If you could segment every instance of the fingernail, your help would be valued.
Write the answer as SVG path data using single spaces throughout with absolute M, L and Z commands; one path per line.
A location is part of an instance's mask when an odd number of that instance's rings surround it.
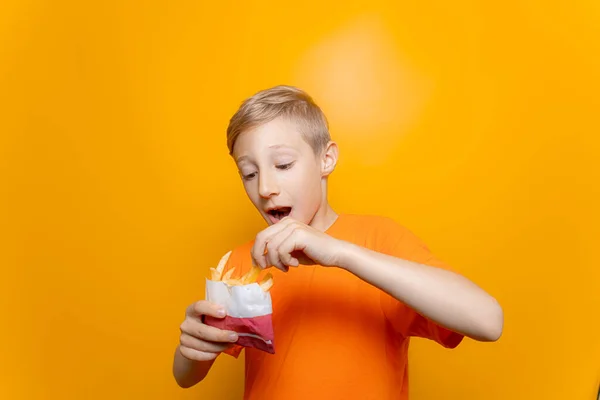
M 217 315 L 220 317 L 224 317 L 226 314 L 226 313 L 224 309 L 220 309 L 217 311 Z
M 238 337 L 237 334 L 233 333 L 232 332 L 229 336 L 229 340 L 233 342 L 237 341 Z

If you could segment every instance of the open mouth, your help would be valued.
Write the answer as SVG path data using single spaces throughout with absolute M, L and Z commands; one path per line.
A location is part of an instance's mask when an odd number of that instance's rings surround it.
M 268 212 L 267 212 L 272 222 L 275 223 L 286 217 L 290 215 L 291 211 L 291 207 L 278 207 L 268 210 Z

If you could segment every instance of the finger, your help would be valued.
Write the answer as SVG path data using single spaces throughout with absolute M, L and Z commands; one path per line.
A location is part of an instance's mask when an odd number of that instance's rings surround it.
M 253 266 L 257 266 L 261 268 L 266 268 L 266 260 L 265 255 L 263 250 L 262 254 L 258 254 L 259 248 L 265 248 L 266 243 L 262 243 L 262 244 L 255 243 L 251 252 L 251 257 Z
M 256 236 L 255 242 L 252 248 L 251 252 L 251 256 L 255 264 L 262 268 L 266 268 L 268 265 L 266 255 L 266 247 L 271 238 L 281 231 L 287 227 L 291 220 L 287 220 L 284 224 L 282 221 L 274 225 L 270 226 L 261 232 Z
M 182 332 L 202 340 L 221 343 L 228 343 L 236 342 L 238 338 L 237 334 L 234 331 L 222 330 L 215 327 L 204 324 L 194 319 L 186 319 L 179 328 Z
M 271 265 L 286 272 L 290 269 L 286 264 L 281 257 L 280 251 L 279 249 L 282 243 L 298 229 L 298 226 L 294 224 L 290 224 L 283 230 L 269 241 L 267 245 L 267 259 L 270 265 Z
M 302 251 L 293 251 L 291 254 L 292 257 L 296 258 L 299 264 L 304 265 L 315 265 L 316 263 L 314 260 L 309 257 Z
M 283 272 L 287 272 L 289 269 L 289 267 L 285 265 L 281 261 L 277 249 L 269 249 L 267 256 L 267 264 L 268 266 L 272 266 L 283 271 Z
M 228 343 L 221 343 L 211 342 L 200 340 L 192 336 L 185 333 L 182 333 L 180 337 L 180 344 L 188 348 L 204 352 L 208 352 L 217 353 L 222 352 L 229 348 L 232 345 Z
M 224 318 L 226 314 L 226 310 L 221 306 L 217 304 L 212 303 L 205 300 L 200 300 L 192 305 L 189 310 L 188 315 L 192 315 L 196 317 L 200 317 L 206 315 L 211 316 L 217 318 Z
M 179 346 L 179 351 L 184 357 L 194 361 L 205 361 L 214 360 L 218 355 L 218 353 L 206 352 L 199 351 L 194 349 L 188 348 L 184 346 Z
M 255 264 L 262 268 L 266 268 L 268 265 L 266 256 L 267 250 L 267 245 L 269 241 L 274 235 L 276 233 L 280 231 L 284 226 L 277 224 L 271 226 L 259 233 L 256 237 L 251 253 L 253 261 Z
M 292 235 L 288 236 L 281 244 L 278 249 L 279 253 L 279 257 L 285 265 L 296 267 L 299 265 L 299 260 L 295 255 L 300 253 L 304 250 L 305 246 L 302 242 L 301 234 L 301 230 L 295 230 Z
M 266 262 L 265 253 L 268 235 L 268 232 L 264 231 L 256 236 L 254 245 L 251 250 L 251 256 L 253 264 L 258 266 L 261 268 L 266 268 Z

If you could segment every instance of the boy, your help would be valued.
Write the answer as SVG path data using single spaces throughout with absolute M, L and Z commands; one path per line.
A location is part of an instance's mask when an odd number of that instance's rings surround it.
M 263 268 L 274 267 L 274 285 L 271 290 L 276 351 L 274 355 L 250 348 L 246 349 L 245 399 L 407 399 L 407 355 L 410 336 L 430 338 L 447 348 L 455 348 L 465 336 L 482 341 L 495 341 L 500 337 L 503 327 L 503 311 L 494 298 L 435 258 L 423 243 L 408 230 L 385 217 L 337 214 L 327 202 L 328 177 L 335 169 L 339 148 L 330 138 L 326 118 L 310 96 L 295 87 L 279 86 L 258 93 L 244 102 L 231 120 L 227 132 L 228 148 L 238 167 L 247 195 L 269 225 L 251 242 L 234 250 L 227 263 L 245 272 L 253 263 Z M 202 323 L 202 316 L 224 317 L 224 311 L 204 300 L 188 306 L 172 371 L 180 387 L 190 387 L 203 380 L 218 354 L 224 352 L 237 357 L 240 351 L 235 333 L 222 331 Z

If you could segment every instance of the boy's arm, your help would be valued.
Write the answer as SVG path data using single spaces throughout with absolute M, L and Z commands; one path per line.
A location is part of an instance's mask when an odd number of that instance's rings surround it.
M 503 327 L 503 311 L 496 300 L 469 280 L 459 275 L 444 269 L 416 263 L 365 248 L 330 236 L 296 220 L 286 217 L 276 224 L 270 226 L 258 234 L 251 251 L 253 262 L 262 268 L 274 266 L 285 271 L 300 264 L 318 264 L 329 267 L 340 267 L 382 290 L 430 320 L 453 331 L 480 341 L 495 341 L 500 337 Z
M 193 386 L 204 379 L 214 363 L 215 359 L 203 361 L 197 361 L 186 358 L 181 353 L 180 346 L 177 346 L 174 357 L 173 370 L 173 374 L 179 386 L 183 388 L 188 388 Z
M 215 327 L 204 324 L 202 316 L 210 316 L 216 318 L 224 318 L 226 313 L 222 306 L 202 300 L 187 306 L 185 319 L 180 326 L 181 333 L 180 342 L 176 349 L 173 362 L 173 374 L 177 383 L 182 387 L 189 388 L 204 379 L 219 354 L 229 350 L 238 338 L 235 332 L 222 330 Z
M 339 242 L 339 261 L 337 265 L 387 293 L 429 319 L 451 330 L 480 341 L 495 341 L 501 336 L 503 325 L 503 311 L 496 300 L 476 285 L 464 277 L 444 269 L 416 263 L 373 251 L 347 242 Z

